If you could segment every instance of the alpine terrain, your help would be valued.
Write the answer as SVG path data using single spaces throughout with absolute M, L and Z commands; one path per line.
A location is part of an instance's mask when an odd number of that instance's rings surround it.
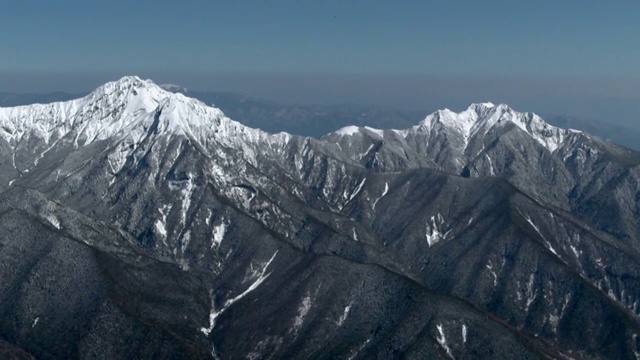
M 134 76 L 105 84 L 80 100 L 0 108 L 0 357 L 62 359 L 172 358 L 255 359 L 474 359 L 478 358 L 557 359 L 640 359 L 640 154 L 583 132 L 553 127 L 535 114 L 518 112 L 504 104 L 478 103 L 459 113 L 441 109 L 403 131 L 350 126 L 316 139 L 280 133 L 271 134 L 239 124 L 215 108 Z

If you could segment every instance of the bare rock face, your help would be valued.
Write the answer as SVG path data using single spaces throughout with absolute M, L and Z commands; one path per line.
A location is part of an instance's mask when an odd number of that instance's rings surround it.
M 265 132 L 243 126 L 199 101 L 163 90 L 148 80 L 128 77 L 102 86 L 84 98 L 54 104 L 0 108 L 0 310 L 0 353 L 17 358 L 328 358 L 633 358 L 640 355 L 640 263 L 640 154 L 578 131 L 552 127 L 535 114 L 518 112 L 505 105 L 473 104 L 465 112 L 438 111 L 410 129 L 396 131 L 351 126 L 317 139 Z

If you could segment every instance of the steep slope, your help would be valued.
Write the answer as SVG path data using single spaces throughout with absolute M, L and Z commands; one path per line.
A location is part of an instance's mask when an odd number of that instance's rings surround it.
M 24 294 L 1 302 L 0 339 L 43 358 L 92 357 L 108 348 L 112 357 L 124 356 L 123 336 L 134 339 L 130 352 L 139 357 L 288 358 L 484 357 L 553 358 L 571 357 L 628 358 L 638 352 L 640 280 L 638 272 L 637 215 L 631 214 L 639 192 L 630 182 L 638 166 L 626 151 L 583 134 L 550 127 L 533 115 L 517 113 L 503 105 L 476 104 L 459 116 L 447 111 L 435 113 L 413 128 L 404 131 L 348 128 L 319 140 L 282 134 L 272 135 L 240 125 L 198 101 L 162 90 L 151 82 L 129 77 L 103 86 L 84 98 L 64 103 L 0 109 L 2 159 L 16 175 L 4 184 L 0 254 L 3 264 L 40 264 L 42 270 L 11 273 L 8 266 L 0 281 L 4 294 Z M 95 295 L 65 304 L 60 300 L 51 301 L 46 309 L 55 321 L 43 317 L 29 330 L 38 314 L 19 310 L 43 307 L 40 289 L 31 285 L 33 275 L 52 279 L 56 295 L 86 287 Z M 593 206 L 605 204 L 611 213 L 631 216 L 615 220 L 624 226 L 618 234 L 592 219 L 601 215 Z M 556 166 L 568 185 L 537 178 L 542 170 Z M 63 339 L 52 333 L 62 325 L 79 330 Z M 606 189 L 632 198 L 605 201 Z M 592 180 L 577 188 L 577 174 Z M 49 246 L 59 249 L 54 256 L 41 248 Z M 65 271 L 79 261 L 82 271 Z M 69 317 L 75 307 L 82 318 Z
M 640 204 L 636 195 L 640 189 L 640 153 L 614 145 L 582 132 L 557 128 L 547 124 L 535 114 L 517 112 L 505 105 L 473 104 L 466 111 L 459 113 L 443 110 L 430 115 L 417 126 L 404 130 L 384 130 L 350 127 L 324 136 L 323 141 L 337 143 L 351 159 L 366 167 L 385 172 L 419 168 L 432 168 L 466 177 L 494 176 L 504 178 L 524 192 L 543 202 L 571 211 L 590 224 L 597 224 L 598 228 L 622 238 L 639 251 Z M 609 204 L 596 211 L 593 204 L 605 201 Z M 591 201 L 596 195 L 600 199 Z

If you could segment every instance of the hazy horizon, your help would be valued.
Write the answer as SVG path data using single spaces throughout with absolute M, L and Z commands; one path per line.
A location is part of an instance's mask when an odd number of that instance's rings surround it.
M 32 0 L 0 2 L 0 38 L 6 50 L 0 61 L 0 91 L 25 93 L 62 92 L 82 93 L 125 75 L 137 75 L 161 83 L 172 83 L 196 90 L 232 92 L 289 104 L 333 104 L 350 103 L 424 111 L 448 107 L 457 111 L 475 102 L 507 103 L 518 110 L 592 118 L 640 127 L 640 49 L 633 35 L 640 33 L 640 23 L 635 19 L 640 3 L 628 1 L 607 4 L 596 0 L 525 3 L 495 0 L 481 3 L 470 1 L 406 1 L 400 6 L 383 1 L 303 2 L 286 0 L 270 3 L 243 1 L 193 1 L 177 4 L 165 1 L 91 3 L 75 0 L 48 3 Z

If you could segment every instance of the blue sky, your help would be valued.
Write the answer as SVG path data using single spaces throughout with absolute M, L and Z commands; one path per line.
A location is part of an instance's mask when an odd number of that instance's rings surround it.
M 636 101 L 640 90 L 640 8 L 640 1 L 375 1 L 276 1 L 198 1 L 192 1 L 0 0 L 0 43 L 4 51 L 0 61 L 0 91 L 86 91 L 108 80 L 131 74 L 204 90 L 223 90 L 298 102 L 340 102 L 383 103 L 388 106 L 425 108 L 438 105 L 454 107 L 470 101 L 509 101 L 537 108 L 522 110 L 571 112 L 580 102 L 591 98 Z M 608 115 L 604 107 L 597 115 Z

